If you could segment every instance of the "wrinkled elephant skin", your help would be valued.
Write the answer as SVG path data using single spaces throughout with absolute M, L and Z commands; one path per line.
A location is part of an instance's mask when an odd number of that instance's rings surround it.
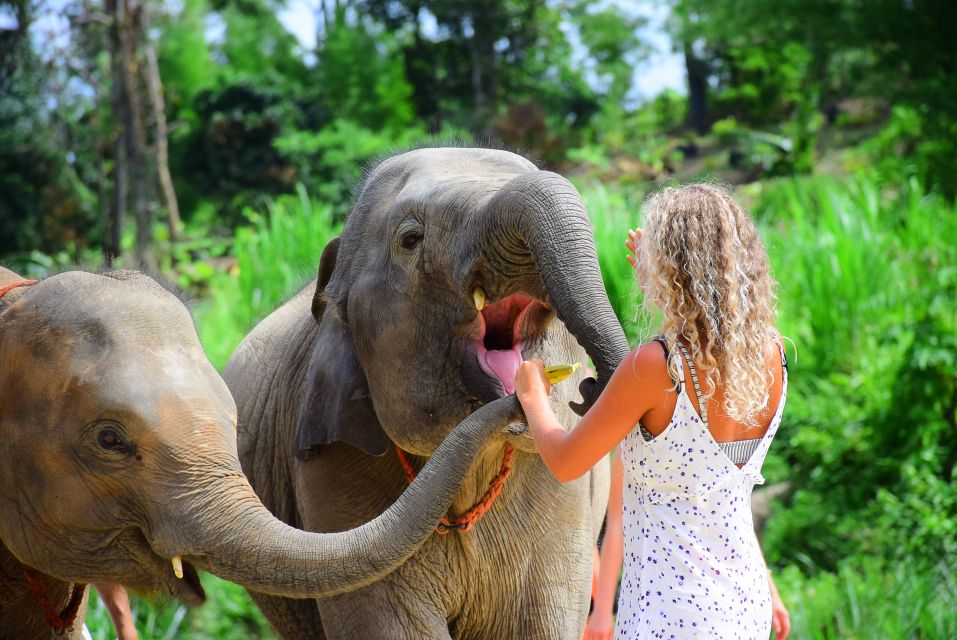
M 305 533 L 280 522 L 265 509 L 241 471 L 236 449 L 236 406 L 226 386 L 203 353 L 188 311 L 177 298 L 148 278 L 130 271 L 99 275 L 69 271 L 5 293 L 0 303 L 0 638 L 49 638 L 51 626 L 25 579 L 24 565 L 35 571 L 55 611 L 63 611 L 69 599 L 71 583 L 112 582 L 168 593 L 192 605 L 204 599 L 195 566 L 259 591 L 293 597 L 315 597 L 356 589 L 383 577 L 418 548 L 448 507 L 474 459 L 492 441 L 501 441 L 507 425 L 521 417 L 520 409 L 511 398 L 489 404 L 465 420 L 433 457 L 438 472 L 427 473 L 382 516 L 357 529 L 333 534 Z M 0 288 L 23 279 L 0 267 Z M 82 610 L 66 637 L 78 637 L 83 615 Z M 171 559 L 181 557 L 184 576 L 176 578 Z
M 568 181 L 508 152 L 480 149 L 438 148 L 413 151 L 384 160 L 367 176 L 341 235 L 323 250 L 317 280 L 259 324 L 235 352 L 223 376 L 238 402 L 240 458 L 245 472 L 268 508 L 282 520 L 312 531 L 338 531 L 359 525 L 377 516 L 402 494 L 407 482 L 394 447 L 405 450 L 416 467 L 435 452 L 454 426 L 477 408 L 513 392 L 515 371 L 522 360 L 537 357 L 549 363 L 593 361 L 598 380 L 582 376 L 553 387 L 553 406 L 567 428 L 576 420 L 569 403 L 584 411 L 629 349 L 603 289 L 590 222 L 579 194 Z M 321 626 L 327 638 L 580 638 L 588 609 L 592 553 L 607 494 L 607 465 L 601 465 L 581 479 L 561 486 L 548 471 L 525 433 L 510 438 L 516 451 L 503 493 L 471 531 L 434 535 L 395 572 L 364 588 L 311 602 L 252 594 L 271 621 L 287 639 L 313 637 Z M 504 442 L 492 441 L 478 457 L 447 515 L 455 519 L 481 498 L 502 463 Z

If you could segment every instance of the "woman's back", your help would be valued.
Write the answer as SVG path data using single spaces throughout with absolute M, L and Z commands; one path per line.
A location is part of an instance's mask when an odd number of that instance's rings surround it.
M 660 396 L 655 408 L 645 414 L 641 422 L 647 436 L 653 437 L 661 433 L 671 422 L 679 396 L 675 388 L 679 383 L 687 390 L 692 390 L 688 396 L 696 413 L 701 417 L 705 412 L 708 417 L 708 427 L 713 438 L 720 443 L 751 440 L 762 437 L 769 428 L 781 398 L 785 362 L 780 347 L 780 338 L 767 344 L 765 366 L 771 379 L 769 387 L 767 404 L 757 416 L 756 425 L 746 425 L 728 415 L 722 409 L 725 399 L 725 385 L 719 385 L 707 400 L 694 391 L 694 382 L 690 369 L 685 363 L 682 370 L 682 380 L 675 380 L 669 373 L 667 367 L 668 350 L 664 340 L 660 338 L 639 347 L 653 351 L 650 357 L 656 370 L 648 377 L 649 383 L 657 387 L 656 393 Z M 694 363 L 696 372 L 701 370 L 701 363 Z M 683 363 L 688 361 L 686 353 L 682 353 Z
M 682 357 L 684 378 L 675 397 L 672 413 L 666 424 L 651 422 L 651 411 L 645 417 L 652 440 L 648 441 L 638 426 L 623 440 L 621 448 L 624 467 L 623 519 L 626 555 L 617 628 L 618 637 L 767 637 L 770 627 L 770 595 L 764 564 L 754 534 L 750 508 L 751 489 L 764 481 L 760 469 L 780 422 L 786 397 L 787 377 L 783 351 L 779 351 L 779 362 L 769 392 L 771 398 L 756 427 L 749 431 L 740 424 L 725 418 L 716 430 L 709 430 L 705 417 L 721 407 L 721 395 L 715 394 L 701 412 L 700 393 L 695 387 L 696 372 L 685 353 Z M 756 443 L 740 468 L 723 449 L 717 438 L 742 435 Z

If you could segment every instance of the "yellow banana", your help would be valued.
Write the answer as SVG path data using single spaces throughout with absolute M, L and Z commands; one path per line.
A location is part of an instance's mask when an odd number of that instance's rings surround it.
M 547 379 L 550 384 L 555 384 L 564 380 L 572 376 L 573 373 L 581 367 L 581 363 L 575 363 L 573 364 L 565 364 L 549 365 L 544 367 L 545 374 Z

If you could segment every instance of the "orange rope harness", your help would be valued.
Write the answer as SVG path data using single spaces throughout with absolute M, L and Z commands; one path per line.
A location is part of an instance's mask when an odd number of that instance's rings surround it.
M 37 283 L 37 280 L 20 280 L 22 281 L 17 281 L 2 287 L 0 287 L 0 298 L 13 289 L 24 286 L 30 286 Z
M 87 585 L 83 584 L 71 585 L 71 595 L 68 605 L 58 614 L 46 594 L 42 583 L 30 568 L 25 565 L 21 565 L 27 580 L 36 597 L 40 603 L 46 617 L 50 624 L 58 634 L 63 632 L 72 626 L 78 612 Z
M 443 516 L 435 530 L 439 535 L 445 535 L 454 529 L 464 533 L 470 531 L 476 522 L 491 508 L 492 504 L 502 491 L 506 480 L 512 471 L 511 463 L 514 452 L 514 447 L 506 442 L 504 450 L 501 467 L 497 475 L 490 481 L 489 486 L 483 497 L 453 523 Z M 395 448 L 400 462 L 405 470 L 407 480 L 410 485 L 415 479 L 417 474 L 411 465 L 402 449 L 397 444 Z

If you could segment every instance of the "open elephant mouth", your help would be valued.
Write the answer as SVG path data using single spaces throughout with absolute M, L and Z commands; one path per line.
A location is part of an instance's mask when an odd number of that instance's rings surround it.
M 201 605 L 206 601 L 206 596 L 200 580 L 198 572 L 193 564 L 184 560 L 182 562 L 182 578 L 176 577 L 171 566 L 170 560 L 162 558 L 153 552 L 150 559 L 150 576 L 144 584 L 131 583 L 130 586 L 139 587 L 149 591 L 156 590 L 167 593 L 184 603 L 193 606 Z
M 123 577 L 118 579 L 110 578 L 128 586 L 150 592 L 159 592 L 166 593 L 189 605 L 196 606 L 203 604 L 206 598 L 197 570 L 191 562 L 181 560 L 182 578 L 176 576 L 170 558 L 164 557 L 165 553 L 154 548 L 139 528 L 127 528 L 115 539 L 115 545 L 121 550 L 127 561 Z
M 150 577 L 151 584 L 142 585 L 147 589 L 158 589 L 166 592 L 181 601 L 192 606 L 199 606 L 205 602 L 206 596 L 196 568 L 192 563 L 182 559 L 182 578 L 175 576 L 171 562 L 150 549 L 149 553 Z
M 183 569 L 183 578 L 177 578 L 174 575 L 170 590 L 171 595 L 190 605 L 197 606 L 205 602 L 205 592 L 203 588 L 197 571 L 191 563 L 183 561 L 182 565 Z
M 515 293 L 495 302 L 482 305 L 471 326 L 469 350 L 474 354 L 474 360 L 486 380 L 475 380 L 476 376 L 466 376 L 466 382 L 473 386 L 480 397 L 488 395 L 490 382 L 495 392 L 493 397 L 508 395 L 515 392 L 515 377 L 523 358 L 523 354 L 540 341 L 554 312 L 542 302 L 521 293 Z

